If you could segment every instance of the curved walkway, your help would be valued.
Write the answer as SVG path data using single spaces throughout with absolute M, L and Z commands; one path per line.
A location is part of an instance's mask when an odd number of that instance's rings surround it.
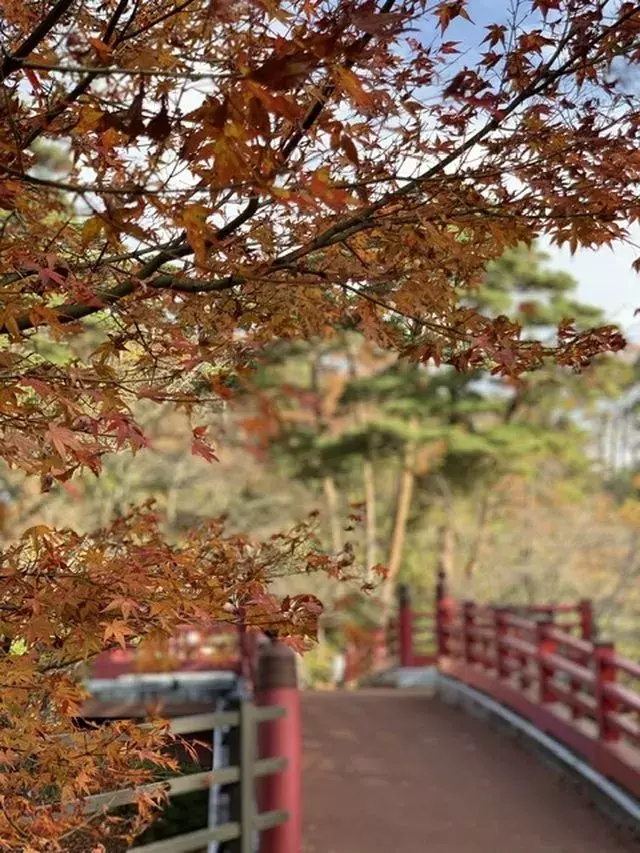
M 487 724 L 415 691 L 375 690 L 352 692 L 303 693 L 305 853 L 523 853 L 638 853 L 638 844 L 623 839 L 616 829 L 553 771 L 501 733 L 495 731 Z

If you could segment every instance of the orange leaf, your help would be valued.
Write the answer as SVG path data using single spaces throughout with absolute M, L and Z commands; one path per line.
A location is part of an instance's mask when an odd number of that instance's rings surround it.
M 336 75 L 339 83 L 348 93 L 356 104 L 363 107 L 372 107 L 374 103 L 373 97 L 365 91 L 360 80 L 351 70 L 341 67 L 336 69 Z

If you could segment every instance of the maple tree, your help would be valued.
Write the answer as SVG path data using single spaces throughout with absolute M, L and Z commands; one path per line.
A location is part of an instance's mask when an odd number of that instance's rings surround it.
M 198 415 L 200 405 L 228 397 L 273 340 L 325 337 L 348 327 L 414 361 L 450 364 L 461 370 L 483 367 L 512 378 L 551 359 L 579 368 L 597 354 L 625 344 L 614 327 L 578 330 L 567 317 L 550 345 L 522 336 L 518 322 L 489 315 L 459 299 L 461 290 L 480 287 L 484 265 L 509 247 L 542 234 L 571 247 L 613 245 L 637 219 L 639 109 L 631 73 L 640 58 L 640 5 L 608 0 L 532 0 L 489 26 L 472 23 L 484 4 L 406 0 L 281 3 L 276 0 L 54 0 L 3 0 L 0 127 L 0 453 L 7 463 L 41 479 L 45 491 L 87 469 L 99 476 L 106 453 L 137 450 L 149 443 L 134 414 L 136 399 L 175 404 L 193 416 L 192 452 L 213 461 L 216 453 Z M 149 744 L 132 739 L 133 758 L 107 730 L 78 736 L 69 721 L 76 695 L 67 666 L 107 645 L 175 627 L 188 610 L 211 617 L 238 598 L 232 568 L 267 550 L 273 568 L 273 544 L 228 540 L 222 528 L 194 533 L 178 551 L 167 551 L 152 513 L 141 510 L 86 538 L 67 531 L 32 531 L 2 556 L 2 755 L 0 835 L 4 849 L 52 849 L 83 818 L 67 805 L 80 793 L 141 776 L 134 765 Z M 276 620 L 281 606 L 267 596 L 267 571 L 243 592 Z M 292 533 L 301 566 L 320 559 Z M 211 547 L 206 583 L 193 560 Z M 451 35 L 460 25 L 471 34 L 471 52 Z M 316 605 L 299 601 L 308 625 Z

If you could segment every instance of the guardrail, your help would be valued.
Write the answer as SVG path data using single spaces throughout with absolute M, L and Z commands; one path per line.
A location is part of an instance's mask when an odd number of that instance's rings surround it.
M 532 605 L 481 605 L 471 601 L 459 603 L 447 595 L 445 574 L 440 571 L 432 611 L 414 610 L 408 587 L 399 587 L 397 611 L 386 633 L 386 662 L 406 666 L 437 665 L 440 671 L 484 692 L 584 758 L 595 769 L 640 799 L 640 665 L 617 654 L 613 643 L 597 641 L 592 603 L 586 599 L 575 603 Z
M 490 695 L 569 747 L 588 761 L 594 769 L 623 786 L 636 797 L 640 797 L 640 691 L 640 665 L 617 655 L 613 643 L 595 641 L 583 635 L 592 632 L 593 622 L 583 616 L 591 611 L 585 604 L 529 608 L 526 616 L 504 607 L 481 606 L 469 601 L 457 607 L 441 601 L 438 608 L 438 630 L 441 637 L 439 667 L 442 671 Z M 577 611 L 579 618 L 567 626 L 565 615 Z
M 163 791 L 170 797 L 214 786 L 229 786 L 229 821 L 223 824 L 131 848 L 130 853 L 189 853 L 211 842 L 228 842 L 228 853 L 253 853 L 255 834 L 259 834 L 259 853 L 301 853 L 301 738 L 300 699 L 298 690 L 295 657 L 292 651 L 276 642 L 263 647 L 258 659 L 255 702 L 244 700 L 236 702 L 236 707 L 222 711 L 176 718 L 170 721 L 171 732 L 178 735 L 225 727 L 231 729 L 229 741 L 230 766 L 151 783 L 142 786 L 103 793 L 85 798 L 82 805 L 87 813 L 112 809 L 135 802 L 137 795 Z

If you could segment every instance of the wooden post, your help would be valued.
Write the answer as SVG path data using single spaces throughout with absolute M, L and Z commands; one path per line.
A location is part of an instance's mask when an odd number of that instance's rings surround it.
M 413 641 L 413 618 L 411 598 L 409 587 L 405 584 L 398 585 L 398 635 L 400 666 L 405 667 L 410 667 L 414 664 Z
M 506 654 L 502 644 L 503 639 L 507 636 L 507 628 L 505 622 L 505 608 L 499 607 L 494 607 L 494 634 L 495 656 L 496 673 L 498 678 L 507 678 L 509 674 L 509 670 L 506 664 Z
M 257 668 L 256 701 L 257 706 L 283 706 L 286 711 L 285 717 L 259 724 L 258 739 L 258 755 L 261 759 L 281 757 L 287 759 L 288 765 L 285 771 L 262 778 L 258 786 L 259 813 L 283 809 L 289 813 L 288 820 L 281 825 L 262 831 L 260 836 L 259 853 L 301 853 L 302 835 L 301 806 L 301 727 L 300 696 L 297 683 L 297 671 L 294 651 L 276 641 L 264 646 L 261 650 Z
M 606 687 L 616 682 L 617 670 L 614 662 L 615 652 L 615 645 L 611 642 L 597 642 L 594 649 L 595 671 L 595 677 L 596 718 L 598 725 L 599 739 L 604 742 L 614 742 L 619 740 L 620 733 L 611 722 L 608 716 L 618 710 L 618 701 L 607 693 Z
M 473 642 L 472 631 L 474 623 L 474 601 L 465 601 L 463 604 L 463 618 L 462 622 L 463 632 L 462 640 L 463 650 L 463 658 L 466 663 L 473 663 Z
M 228 753 L 228 766 L 237 766 L 240 770 L 240 780 L 225 787 L 228 793 L 228 816 L 223 819 L 239 824 L 241 831 L 240 837 L 223 843 L 218 846 L 215 842 L 211 842 L 208 848 L 208 853 L 213 853 L 217 850 L 221 853 L 254 853 L 254 838 L 253 825 L 255 817 L 253 767 L 255 760 L 256 730 L 250 704 L 245 700 L 235 700 L 229 704 L 229 710 L 239 711 L 240 725 L 231 727 L 226 738 Z
M 584 599 L 579 602 L 578 607 L 580 622 L 580 631 L 582 639 L 590 641 L 594 640 L 594 623 L 593 604 L 591 600 L 587 599 Z
M 229 821 L 242 825 L 241 783 L 238 781 L 224 786 L 212 785 L 210 789 L 208 826 L 212 828 Z M 221 727 L 216 727 L 212 733 L 213 760 L 211 769 L 218 770 L 224 766 L 241 766 L 241 726 L 231 726 L 223 736 Z M 241 843 L 243 839 L 239 838 L 220 843 L 213 841 L 208 844 L 207 853 L 241 853 Z M 216 704 L 216 711 L 228 710 L 240 712 L 240 701 L 235 698 L 226 703 L 220 699 Z M 227 756 L 221 755 L 224 749 Z M 222 808 L 223 802 L 226 808 Z
M 538 701 L 542 704 L 555 701 L 555 697 L 552 689 L 552 683 L 554 672 L 553 667 L 544 661 L 544 655 L 555 653 L 557 646 L 556 641 L 548 635 L 553 626 L 553 620 L 546 613 L 543 618 L 538 621 L 536 628 L 537 660 L 538 672 Z
M 436 588 L 435 613 L 436 639 L 436 647 L 438 657 L 446 657 L 448 650 L 448 630 L 451 618 L 446 586 L 446 577 L 445 572 L 441 569 L 438 573 L 438 578 Z

